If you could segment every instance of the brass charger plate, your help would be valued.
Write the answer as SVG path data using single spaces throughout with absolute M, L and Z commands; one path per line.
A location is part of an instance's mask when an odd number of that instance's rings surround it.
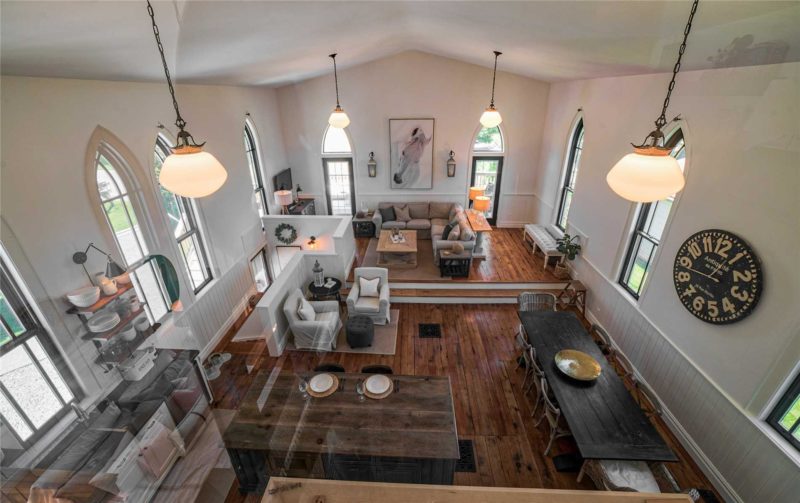
M 364 385 L 364 395 L 369 398 L 374 399 L 382 399 L 387 397 L 393 393 L 394 389 L 394 382 L 391 378 L 389 381 L 389 387 L 384 393 L 380 394 L 374 394 L 370 392 L 366 389 L 366 385 Z
M 339 380 L 337 376 L 333 374 L 329 374 L 332 378 L 333 382 L 330 388 L 323 392 L 316 392 L 312 390 L 310 384 L 310 379 L 305 392 L 312 397 L 322 398 L 326 397 L 331 395 L 338 390 L 339 386 Z
M 554 358 L 556 365 L 561 372 L 574 379 L 582 381 L 592 381 L 596 379 L 600 376 L 602 370 L 600 365 L 593 357 L 586 353 L 577 350 L 567 349 L 558 352 Z

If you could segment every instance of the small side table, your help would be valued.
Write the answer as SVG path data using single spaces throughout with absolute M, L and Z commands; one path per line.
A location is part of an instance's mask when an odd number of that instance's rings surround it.
M 458 254 L 448 250 L 441 250 L 439 253 L 439 261 L 440 277 L 448 276 L 453 277 L 468 277 L 472 258 L 472 253 L 467 250 Z
M 579 309 L 585 318 L 587 288 L 579 280 L 570 280 L 567 284 L 557 295 L 557 299 L 558 303 L 565 307 L 574 306 Z
M 355 237 L 375 237 L 375 225 L 372 219 L 372 215 L 368 215 L 360 218 L 355 216 L 352 220 L 352 224 Z
M 341 302 L 340 291 L 342 286 L 342 282 L 335 278 L 325 277 L 326 284 L 331 279 L 335 284 L 329 288 L 324 286 L 320 287 L 316 287 L 312 281 L 308 286 L 308 290 L 312 297 L 312 300 L 316 301 L 323 300 L 327 298 L 334 297 L 339 302 Z

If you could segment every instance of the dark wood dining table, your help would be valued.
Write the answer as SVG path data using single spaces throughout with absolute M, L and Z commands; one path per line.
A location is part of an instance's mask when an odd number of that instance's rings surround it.
M 574 313 L 566 311 L 557 312 L 549 311 L 523 312 L 518 313 L 530 343 L 535 348 L 537 358 L 577 445 L 583 459 L 635 460 L 658 462 L 678 461 L 675 455 L 657 431 Z M 554 358 L 557 352 L 565 349 L 579 350 L 592 356 L 601 365 L 601 374 L 596 380 L 589 382 L 578 381 L 562 373 L 555 364 Z

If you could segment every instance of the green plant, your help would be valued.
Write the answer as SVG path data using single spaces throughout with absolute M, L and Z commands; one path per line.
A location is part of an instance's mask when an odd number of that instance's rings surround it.
M 562 237 L 556 240 L 558 245 L 557 250 L 565 255 L 568 260 L 574 260 L 581 250 L 581 246 L 578 242 L 580 236 L 571 236 L 565 233 Z

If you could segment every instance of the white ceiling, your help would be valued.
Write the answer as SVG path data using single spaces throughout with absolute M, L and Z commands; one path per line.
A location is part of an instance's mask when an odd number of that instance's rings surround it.
M 548 81 L 671 71 L 690 8 L 691 1 L 607 2 L 582 1 L 516 2 L 487 1 L 473 2 L 416 1 L 330 2 L 208 1 L 154 1 L 155 11 L 173 75 L 181 82 L 245 85 L 280 85 L 331 72 L 329 53 L 338 52 L 337 62 L 344 68 L 408 50 L 418 50 L 491 67 L 493 49 L 502 50 L 499 69 Z M 113 80 L 160 81 L 163 75 L 144 1 L 1 1 L 0 6 L 0 68 L 1 74 Z M 738 37 L 751 36 L 737 43 L 743 50 L 726 59 L 728 66 L 800 60 L 800 1 L 705 1 L 700 2 L 682 69 L 712 68 L 711 59 Z

